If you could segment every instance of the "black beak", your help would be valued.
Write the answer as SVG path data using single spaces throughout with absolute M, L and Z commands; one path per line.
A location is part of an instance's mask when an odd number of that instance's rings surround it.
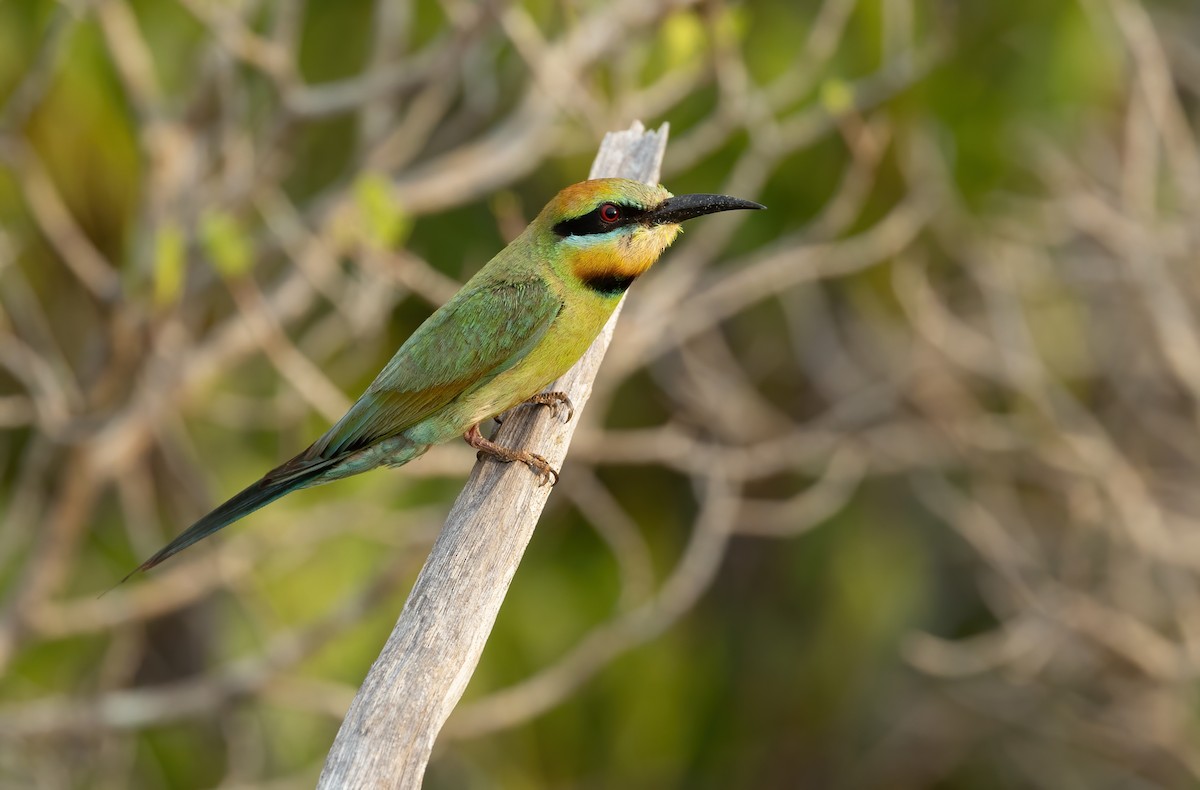
M 732 210 L 761 210 L 767 207 L 754 202 L 727 196 L 711 194 L 689 194 L 669 198 L 645 215 L 642 220 L 653 224 L 676 224 L 692 218 L 714 213 Z

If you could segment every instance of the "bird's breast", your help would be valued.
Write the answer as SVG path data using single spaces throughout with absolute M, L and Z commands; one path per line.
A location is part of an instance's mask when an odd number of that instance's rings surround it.
M 584 353 L 599 333 L 615 307 L 616 300 L 580 299 L 576 296 L 564 302 L 564 307 L 538 344 L 513 366 L 462 395 L 438 414 L 407 431 L 406 435 L 418 442 L 434 444 L 452 439 L 478 423 L 509 409 L 541 391 L 554 380 L 564 374 Z

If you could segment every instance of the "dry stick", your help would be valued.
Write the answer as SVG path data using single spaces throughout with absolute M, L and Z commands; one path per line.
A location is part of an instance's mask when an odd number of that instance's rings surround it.
M 318 785 L 321 789 L 359 787 L 419 788 L 436 736 L 461 696 L 477 664 L 509 586 L 550 493 L 550 486 L 537 487 L 536 478 L 523 464 L 501 464 L 488 460 L 478 463 L 454 505 L 394 629 L 350 707 L 327 758 Z M 575 366 L 549 388 L 569 393 L 577 418 L 565 425 L 546 408 L 530 407 L 514 410 L 505 421 L 497 439 L 502 445 L 540 452 L 556 469 L 563 463 L 578 417 L 590 396 L 593 381 L 611 339 L 619 307 L 597 339 Z M 657 183 L 668 131 L 648 132 L 636 121 L 629 130 L 607 135 L 593 164 L 591 177 L 622 177 Z

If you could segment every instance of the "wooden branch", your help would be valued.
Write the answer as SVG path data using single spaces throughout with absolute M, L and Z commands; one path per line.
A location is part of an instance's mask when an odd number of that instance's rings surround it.
M 476 464 L 465 487 L 455 503 L 393 631 L 353 701 L 326 760 L 318 785 L 322 789 L 371 787 L 420 788 L 435 739 L 465 689 L 479 659 L 511 582 L 552 488 L 536 486 L 536 477 L 522 464 L 505 465 L 486 460 Z M 497 439 L 506 446 L 527 448 L 543 455 L 557 469 L 563 463 L 575 427 L 591 393 L 593 381 L 609 344 L 620 307 L 580 361 L 549 389 L 568 392 L 575 406 L 575 419 L 565 425 L 546 408 L 524 407 L 511 411 Z M 637 121 L 628 131 L 607 134 L 591 169 L 591 178 L 619 176 L 656 184 L 665 150 L 667 128 L 649 132 Z

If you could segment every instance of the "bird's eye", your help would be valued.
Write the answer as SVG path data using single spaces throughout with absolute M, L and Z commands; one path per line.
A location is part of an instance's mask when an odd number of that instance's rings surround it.
M 601 206 L 599 210 L 601 219 L 605 222 L 612 223 L 620 219 L 621 213 L 618 207 L 611 203 L 606 203 Z

